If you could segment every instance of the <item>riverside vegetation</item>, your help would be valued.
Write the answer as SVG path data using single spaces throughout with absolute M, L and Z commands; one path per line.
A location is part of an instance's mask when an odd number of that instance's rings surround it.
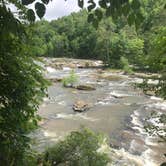
M 166 99 L 166 58 L 165 54 L 166 50 L 165 4 L 164 0 L 135 0 L 129 1 L 113 0 L 111 1 L 99 0 L 99 8 L 95 9 L 96 5 L 94 1 L 90 0 L 87 8 L 88 12 L 84 10 L 63 18 L 49 22 L 44 20 L 35 22 L 35 11 L 39 18 L 43 18 L 49 0 L 43 0 L 40 2 L 24 0 L 20 1 L 16 0 L 0 0 L 0 7 L 0 86 L 0 162 L 2 166 L 38 165 L 35 156 L 30 147 L 31 144 L 30 139 L 27 135 L 30 131 L 36 127 L 39 119 L 37 112 L 40 103 L 45 94 L 48 83 L 42 76 L 42 69 L 36 62 L 39 56 L 84 58 L 97 59 L 103 60 L 107 66 L 114 68 L 120 68 L 122 65 L 125 71 L 129 73 L 133 70 L 141 70 L 145 72 L 151 72 L 162 73 L 157 86 L 156 93 Z M 85 132 L 80 132 L 72 133 L 66 140 L 48 151 L 40 161 L 44 161 L 43 165 L 57 165 L 56 162 L 69 163 L 69 165 L 94 165 L 94 160 L 96 165 L 104 165 L 108 162 L 107 156 L 96 153 L 100 140 L 98 136 L 90 132 L 85 130 Z M 7 4 L 12 4 L 19 10 L 16 15 L 10 11 Z M 54 153 L 57 158 L 59 151 L 59 146 L 62 147 L 61 155 L 67 156 L 64 161 L 61 156 L 54 161 Z M 68 158 L 68 154 L 73 146 L 80 156 L 75 156 L 75 151 Z M 27 9 L 27 5 L 35 2 L 35 10 Z M 82 9 L 83 5 L 83 0 L 78 0 L 78 4 Z M 84 160 L 79 161 L 87 154 L 90 158 Z M 80 145 L 76 148 L 75 141 Z M 74 135 L 79 135 L 78 140 Z M 79 143 L 83 140 L 83 145 Z

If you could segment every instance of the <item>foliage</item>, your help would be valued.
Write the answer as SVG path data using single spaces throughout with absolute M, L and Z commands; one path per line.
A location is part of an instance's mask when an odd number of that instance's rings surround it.
M 131 60 L 131 63 L 135 63 L 139 62 L 137 58 L 138 56 L 142 56 L 143 52 L 143 41 L 138 37 L 134 28 L 128 26 L 124 19 L 119 19 L 116 23 L 110 18 L 104 18 L 99 25 L 98 29 L 95 29 L 92 25 L 87 23 L 86 18 L 88 14 L 85 10 L 78 13 L 73 13 L 69 16 L 61 18 L 62 19 L 55 20 L 49 23 L 46 21 L 41 21 L 36 23 L 36 29 L 34 33 L 34 43 L 35 47 L 34 54 L 55 57 L 66 57 L 92 59 L 100 59 L 113 68 L 113 67 L 120 68 L 120 57 L 124 56 Z M 49 34 L 50 38 L 47 38 Z
M 113 0 L 109 1 L 105 0 L 100 0 L 99 3 L 100 8 L 96 8 L 96 3 L 92 0 L 88 1 L 88 5 L 87 9 L 89 13 L 85 10 L 77 14 L 73 14 L 69 17 L 65 17 L 56 21 L 49 22 L 42 21 L 35 24 L 40 29 L 33 29 L 33 34 L 29 37 L 32 27 L 29 28 L 29 22 L 35 22 L 35 11 L 40 19 L 45 15 L 46 7 L 50 0 L 42 0 L 39 2 L 36 0 L 2 0 L 0 3 L 0 36 L 1 40 L 0 45 L 0 131 L 0 161 L 1 165 L 25 165 L 24 156 L 29 156 L 30 144 L 29 139 L 26 135 L 29 131 L 37 125 L 38 117 L 36 113 L 39 103 L 45 93 L 46 83 L 42 76 L 42 70 L 36 63 L 37 59 L 31 55 L 60 56 L 64 56 L 86 58 L 93 58 L 106 60 L 105 62 L 114 67 L 119 67 L 121 56 L 127 58 L 131 64 L 148 65 L 150 71 L 163 73 L 159 84 L 158 91 L 162 96 L 166 97 L 165 58 L 165 10 L 161 8 L 165 5 L 163 0 L 156 1 L 152 0 L 148 1 L 132 0 Z M 94 147 L 93 154 L 97 155 L 91 162 L 97 162 L 96 165 L 103 165 L 107 163 L 106 158 L 102 156 L 102 160 L 96 160 L 99 155 Z M 18 12 L 14 14 L 7 8 L 7 4 L 16 6 Z M 91 154 L 88 150 L 90 145 L 85 144 L 86 150 L 81 151 L 81 154 Z M 82 8 L 84 5 L 84 0 L 78 0 L 78 5 Z M 127 23 L 136 25 L 138 35 L 133 27 L 127 26 Z M 98 31 L 94 27 L 86 22 L 87 18 L 96 28 L 99 25 Z M 34 9 L 28 9 L 27 5 L 34 3 Z M 75 134 L 76 136 L 81 135 L 80 138 L 86 141 L 83 134 Z M 92 144 L 97 141 L 89 139 Z M 141 27 L 139 30 L 138 25 L 142 22 Z M 112 16 L 112 18 L 105 18 L 105 16 Z M 103 17 L 104 21 L 98 24 Z M 87 162 L 86 156 L 83 161 Z M 145 19 L 142 23 L 143 15 Z M 70 161 L 77 162 L 74 159 Z M 134 56 L 132 61 L 132 56 Z
M 124 58 L 126 57 L 121 57 L 120 62 L 122 67 L 125 72 L 125 73 L 132 74 L 132 70 L 130 66 L 129 65 L 128 59 Z
M 98 27 L 98 25 L 101 20 L 104 16 L 113 16 L 111 17 L 115 20 L 119 17 L 124 16 L 126 17 L 129 25 L 135 24 L 137 28 L 139 24 L 140 24 L 143 19 L 143 17 L 141 11 L 141 6 L 143 5 L 141 2 L 141 0 L 124 0 L 126 1 L 118 0 L 110 0 L 112 1 L 104 0 L 99 0 L 98 3 L 99 8 L 95 7 L 97 6 L 97 3 L 93 0 L 89 0 L 86 8 L 89 13 L 88 16 L 87 21 L 91 23 L 96 27 Z M 21 2 L 16 0 L 17 4 L 19 4 L 19 6 L 23 6 L 25 9 L 27 18 L 30 22 L 34 22 L 36 17 L 35 14 L 41 19 L 44 15 L 46 10 L 46 5 L 52 0 L 41 0 L 41 2 L 39 2 L 36 0 L 22 0 Z M 78 5 L 80 8 L 84 8 L 84 0 L 76 0 L 78 1 Z M 35 9 L 29 9 L 25 8 L 26 5 L 27 6 L 31 4 L 33 4 Z
M 68 87 L 69 86 L 73 87 L 74 84 L 78 81 L 78 77 L 75 73 L 74 70 L 71 70 L 71 71 L 68 77 L 63 78 L 62 82 L 64 87 Z
M 47 150 L 43 155 L 43 161 L 42 161 L 44 165 L 66 165 L 66 164 L 70 166 L 91 166 L 89 165 L 96 166 L 105 166 L 108 164 L 109 160 L 107 154 L 103 152 L 99 152 L 100 146 L 104 143 L 105 145 L 105 141 L 104 137 L 100 134 L 97 134 L 93 132 L 88 129 L 83 129 L 80 131 L 75 131 L 71 132 L 69 136 L 68 136 L 62 141 L 61 141 L 54 146 L 48 149 Z
M 157 28 L 152 29 L 153 34 L 151 36 L 150 41 L 151 39 L 150 44 L 148 60 L 148 64 L 150 68 L 151 71 L 165 71 L 166 69 L 166 46 L 165 48 L 166 44 L 166 27 L 164 26 L 158 26 L 160 27 L 155 27 Z
M 24 24 L 14 17 L 13 13 L 7 8 L 5 3 L 0 5 L 0 10 L 1 15 L 0 18 L 0 27 L 1 25 L 0 36 L 1 40 L 0 45 L 0 106 L 0 162 L 2 166 L 24 165 L 23 162 L 25 153 L 27 155 L 30 151 L 30 139 L 26 135 L 28 132 L 37 126 L 37 122 L 39 118 L 37 114 L 38 106 L 44 95 L 47 83 L 43 78 L 42 73 L 42 68 L 36 64 L 37 58 L 33 57 L 31 52 L 29 32 L 26 28 Z M 16 0 L 16 5 L 19 5 Z

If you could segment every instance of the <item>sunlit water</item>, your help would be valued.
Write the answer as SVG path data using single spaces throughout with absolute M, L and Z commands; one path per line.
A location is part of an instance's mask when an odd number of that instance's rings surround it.
M 160 99 L 153 97 L 147 97 L 139 90 L 134 88 L 131 84 L 135 79 L 121 75 L 122 79 L 118 81 L 110 81 L 96 78 L 97 70 L 95 69 L 77 69 L 76 72 L 79 77 L 80 84 L 90 83 L 96 87 L 96 91 L 81 91 L 69 88 L 64 88 L 61 83 L 56 83 L 49 87 L 48 91 L 49 97 L 44 99 L 44 101 L 39 110 L 39 114 L 43 117 L 43 121 L 41 123 L 41 127 L 30 135 L 36 140 L 35 145 L 35 149 L 42 150 L 45 148 L 50 146 L 60 139 L 63 139 L 65 135 L 69 134 L 71 131 L 80 129 L 81 125 L 87 127 L 97 132 L 100 132 L 108 136 L 110 140 L 110 149 L 109 154 L 112 159 L 111 165 L 124 166 L 122 165 L 135 166 L 157 166 L 165 161 L 164 154 L 166 151 L 166 145 L 159 143 L 157 139 L 148 135 L 144 129 L 145 118 L 153 111 L 166 111 L 166 103 Z M 83 113 L 75 113 L 72 108 L 73 103 L 78 100 L 83 100 L 93 106 L 89 110 Z M 70 68 L 64 68 L 64 70 L 55 70 L 48 68 L 49 73 L 46 75 L 50 78 L 62 78 L 70 73 Z

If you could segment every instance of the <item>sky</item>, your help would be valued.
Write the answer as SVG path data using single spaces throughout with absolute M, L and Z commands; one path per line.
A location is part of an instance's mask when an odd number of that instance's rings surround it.
M 46 6 L 46 12 L 43 18 L 44 18 L 44 19 L 49 21 L 54 20 L 61 17 L 68 15 L 73 12 L 78 12 L 81 8 L 78 7 L 78 0 L 51 0 Z M 15 6 L 11 4 L 8 5 L 8 6 L 11 10 L 11 11 L 15 13 L 17 10 Z M 26 7 L 34 9 L 34 3 L 29 5 Z M 88 3 L 87 4 L 88 0 L 84 0 L 84 7 L 86 7 Z M 98 0 L 94 0 L 96 3 L 97 5 Z M 36 1 L 40 2 L 40 0 L 35 0 L 36 3 Z M 39 20 L 38 17 L 37 20 Z
M 77 0 L 66 0 L 68 1 L 62 0 L 53 0 L 51 1 L 50 1 L 48 5 L 46 7 L 46 13 L 44 17 L 45 19 L 51 21 L 49 20 L 53 20 L 61 17 L 67 15 L 71 14 L 70 13 L 79 11 L 80 9 L 77 4 Z

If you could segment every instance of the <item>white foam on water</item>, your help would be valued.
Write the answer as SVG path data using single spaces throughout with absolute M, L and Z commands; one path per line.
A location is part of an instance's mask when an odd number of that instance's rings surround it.
M 110 151 L 110 147 L 108 145 L 106 137 L 105 139 L 104 137 L 100 145 L 100 146 L 97 150 L 98 153 L 109 153 Z
M 159 82 L 159 80 L 148 79 L 148 84 L 153 84 L 157 85 Z
M 57 134 L 53 132 L 45 131 L 43 133 L 45 137 L 57 137 Z
M 150 156 L 151 153 L 152 155 L 153 151 L 152 151 L 149 149 L 148 149 L 144 152 L 143 152 L 141 156 L 137 155 L 134 155 L 126 151 L 123 148 L 119 150 L 114 150 L 116 154 L 120 157 L 120 160 L 123 160 L 123 163 L 127 163 L 127 161 L 129 161 L 133 163 L 132 165 L 135 166 L 158 166 L 158 164 L 154 162 Z
M 139 115 L 138 111 L 133 111 L 135 112 L 131 115 L 132 121 L 131 122 L 133 123 L 134 127 L 132 128 L 137 127 L 143 128 L 143 124 L 141 123 L 139 119 Z
M 145 141 L 146 145 L 153 146 L 158 146 L 158 139 L 157 138 L 152 136 L 149 136 L 145 138 Z
M 148 104 L 147 106 L 148 108 L 152 108 L 162 110 L 166 112 L 166 101 L 162 102 L 160 102 Z
M 65 71 L 68 71 L 73 70 L 69 67 L 63 67 L 64 72 Z
M 89 117 L 85 114 L 78 113 L 76 114 L 72 114 L 58 113 L 60 114 L 56 114 L 56 118 L 63 119 L 70 119 L 77 120 L 82 119 L 87 120 L 92 122 L 97 121 L 99 120 L 94 118 Z
M 63 139 L 65 135 L 65 133 L 64 133 L 60 135 L 59 135 L 55 132 L 47 131 L 43 131 L 43 134 L 44 136 L 49 138 L 49 140 L 56 142 Z M 45 142 L 45 140 L 42 141 Z
M 155 162 L 158 162 L 154 160 L 153 157 L 156 153 L 149 147 L 147 146 L 152 146 L 154 147 L 159 145 L 158 140 L 157 134 L 155 134 L 152 136 L 151 136 L 145 131 L 144 126 L 140 120 L 140 118 L 141 118 L 139 113 L 137 110 L 131 115 L 132 121 L 131 121 L 134 126 L 132 128 L 135 130 L 137 130 L 136 135 L 143 139 L 144 140 L 146 149 L 142 154 L 139 159 L 140 160 L 142 160 L 141 166 L 158 166 L 158 163 Z M 153 118 L 153 117 L 148 121 L 150 122 L 154 125 L 160 128 L 164 126 L 159 122 L 159 118 L 157 117 Z M 153 108 L 154 106 L 156 107 L 162 109 L 160 108 L 164 108 L 163 107 L 162 103 L 153 103 Z M 131 141 L 130 149 L 131 151 L 133 150 L 134 152 L 134 149 L 136 146 L 134 141 Z M 160 114 L 162 113 L 158 113 L 158 115 Z M 163 134 L 165 133 L 160 133 Z
M 66 106 L 66 105 L 65 101 L 62 101 L 58 102 L 59 105 Z
M 135 83 L 139 83 L 137 84 L 142 83 L 143 83 L 143 79 L 141 78 L 132 78 L 131 82 Z
M 96 105 L 100 104 L 101 105 L 108 105 L 112 104 L 111 101 L 111 100 L 115 98 L 110 95 L 105 98 L 99 101 L 94 105 Z
M 130 94 L 126 94 L 120 93 L 114 91 L 109 94 L 116 97 L 120 97 L 118 98 L 122 97 L 131 96 Z
M 48 102 L 49 100 L 49 98 L 48 97 L 44 97 L 43 100 L 44 102 Z
M 155 96 L 151 96 L 150 99 L 152 100 L 163 101 L 163 99 Z
M 47 72 L 52 73 L 57 71 L 54 69 L 55 68 L 50 67 L 46 67 Z
M 46 104 L 44 103 L 40 105 L 42 106 L 40 107 L 46 107 Z
M 129 106 L 132 104 L 130 103 L 124 103 L 124 105 Z
M 146 163 L 142 166 L 158 166 L 158 163 L 155 162 L 151 156 L 153 156 L 151 155 L 156 153 L 150 149 L 148 149 L 142 153 L 141 157 L 144 161 Z
M 103 62 L 102 61 L 96 61 L 93 63 L 97 66 L 99 66 L 103 65 Z
M 164 124 L 160 122 L 160 118 L 158 117 L 153 117 L 149 119 L 148 122 L 152 123 L 154 126 L 159 127 L 164 127 L 165 125 Z M 157 114 L 158 116 L 162 114 L 160 113 Z

